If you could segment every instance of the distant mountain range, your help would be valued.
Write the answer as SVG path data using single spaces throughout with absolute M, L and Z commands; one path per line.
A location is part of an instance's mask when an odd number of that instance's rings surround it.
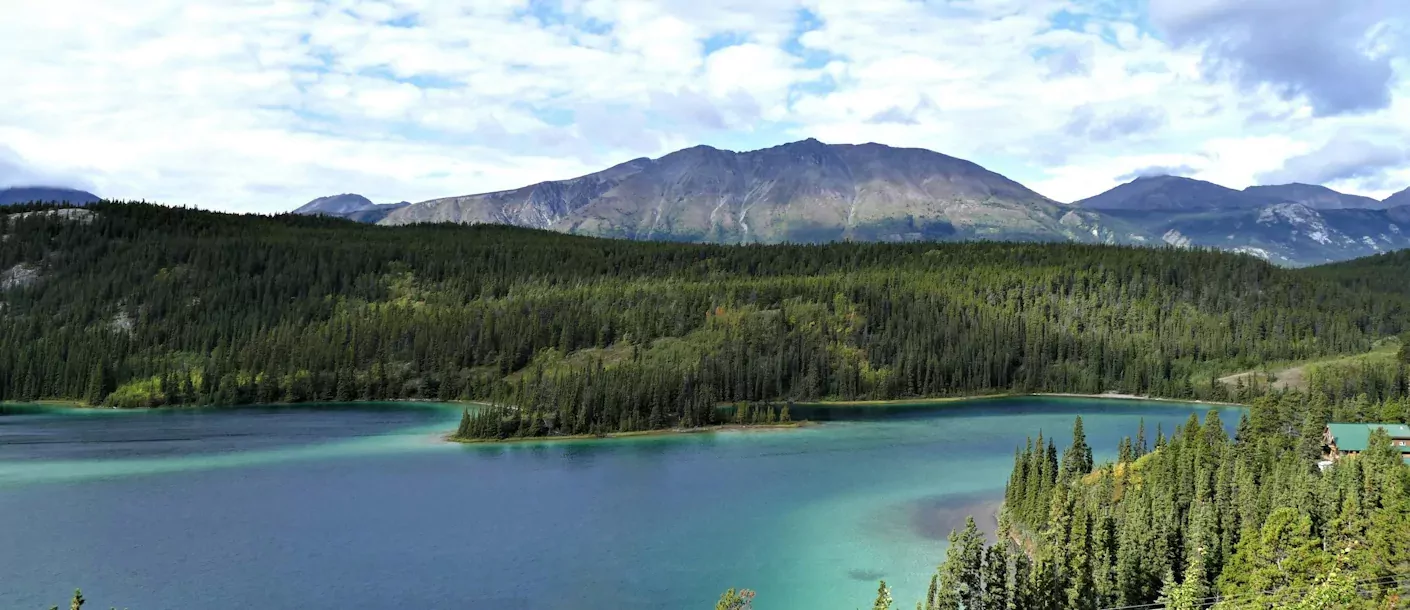
M 9 205 L 40 202 L 45 203 L 65 203 L 73 205 L 84 205 L 96 202 L 101 199 L 95 195 L 85 191 L 73 189 L 56 187 L 13 187 L 0 189 L 0 206 Z
M 1209 247 L 1242 252 L 1285 265 L 1310 265 L 1410 247 L 1410 206 L 1410 188 L 1384 201 L 1340 193 L 1320 185 L 1294 184 L 1251 187 L 1242 191 L 1195 179 L 1171 176 L 1141 177 L 1093 197 L 1068 204 L 1053 201 L 1012 180 L 968 161 L 926 150 L 873 144 L 831 145 L 810 139 L 756 151 L 736 152 L 699 145 L 654 159 L 635 159 L 586 176 L 531 185 L 514 190 L 436 199 L 413 204 L 376 204 L 358 195 L 325 196 L 297 209 L 295 213 L 324 214 L 389 225 L 435 222 L 508 224 L 580 234 L 633 239 L 735 243 L 821 242 L 840 240 L 893 241 L 986 239 Z

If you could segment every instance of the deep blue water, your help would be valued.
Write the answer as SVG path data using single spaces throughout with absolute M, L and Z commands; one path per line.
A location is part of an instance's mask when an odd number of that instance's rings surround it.
M 243 409 L 107 414 L 0 411 L 0 608 L 48 608 L 80 586 L 94 606 L 149 609 L 450 608 L 631 610 L 709 608 L 726 587 L 754 588 L 757 610 L 843 610 L 869 605 L 880 577 L 894 585 L 899 608 L 912 606 L 944 552 L 944 537 L 970 513 L 989 526 L 1017 447 L 1040 429 L 1067 444 L 1074 415 L 1081 414 L 1100 461 L 1144 418 L 1152 442 L 1158 422 L 1168 432 L 1203 406 L 1109 400 L 1026 398 L 820 412 L 834 421 L 799 430 L 742 432 L 501 446 L 461 446 L 437 442 L 436 435 L 452 428 L 459 410 L 399 404 L 313 409 Z

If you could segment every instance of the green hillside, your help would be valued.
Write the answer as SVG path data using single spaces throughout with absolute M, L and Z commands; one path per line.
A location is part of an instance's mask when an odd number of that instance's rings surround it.
M 101 203 L 87 216 L 5 210 L 0 255 L 0 400 L 64 399 L 116 406 L 410 398 L 487 400 L 508 408 L 502 417 L 538 417 L 530 434 L 589 433 L 712 423 L 718 402 L 947 396 L 999 391 L 1120 392 L 1175 397 L 1227 397 L 1214 378 L 1272 362 L 1297 361 L 1368 351 L 1375 340 L 1410 329 L 1410 299 L 1375 282 L 1344 281 L 1330 269 L 1286 270 L 1249 257 L 1213 252 L 1065 244 L 951 243 L 726 246 L 604 240 L 502 226 L 369 226 L 330 218 L 240 216 L 141 204 Z

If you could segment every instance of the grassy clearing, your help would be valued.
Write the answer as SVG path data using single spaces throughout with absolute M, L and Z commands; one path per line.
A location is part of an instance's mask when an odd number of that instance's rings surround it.
M 1241 372 L 1219 378 L 1219 382 L 1230 387 L 1236 387 L 1241 380 L 1246 385 L 1268 386 L 1275 390 L 1305 390 L 1311 374 L 1322 368 L 1389 364 L 1396 358 L 1401 344 L 1399 339 L 1393 337 L 1377 341 L 1369 352 L 1345 356 L 1338 356 L 1298 362 L 1276 363 L 1259 370 Z

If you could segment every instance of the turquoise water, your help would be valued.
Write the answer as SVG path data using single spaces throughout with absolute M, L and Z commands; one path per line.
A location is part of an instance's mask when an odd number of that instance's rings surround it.
M 798 430 L 748 431 L 601 441 L 464 446 L 436 442 L 436 435 L 453 427 L 459 409 L 409 404 L 89 414 L 0 407 L 0 608 L 46 608 L 80 586 L 95 605 L 146 609 L 445 608 L 636 610 L 706 608 L 729 586 L 757 589 L 757 610 L 844 610 L 868 605 L 881 577 L 893 585 L 900 608 L 915 603 L 944 552 L 944 536 L 972 513 L 989 527 L 1017 446 L 1040 429 L 1065 443 L 1078 413 L 1101 460 L 1144 418 L 1153 442 L 1157 422 L 1168 431 L 1205 406 L 1088 399 L 1024 398 L 913 406 L 798 411 L 826 423 Z

